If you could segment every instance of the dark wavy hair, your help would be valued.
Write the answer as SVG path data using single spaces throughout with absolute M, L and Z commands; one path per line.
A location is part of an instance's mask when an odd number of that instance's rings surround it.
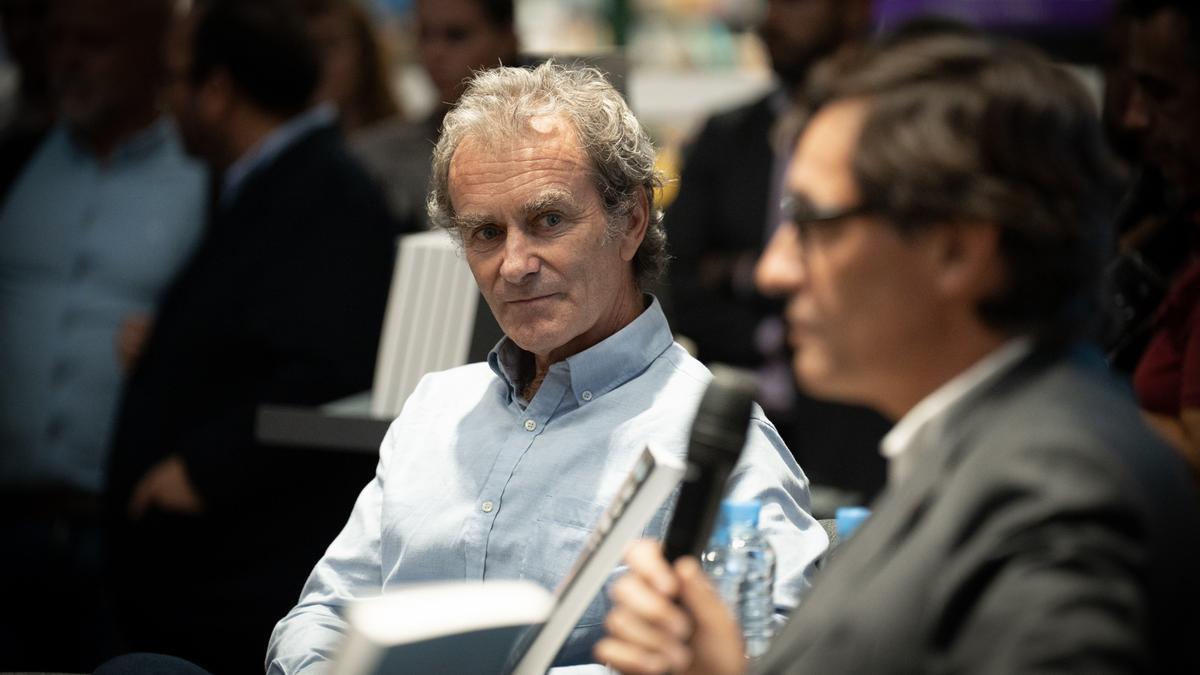
M 962 33 L 920 33 L 903 35 L 845 56 L 820 73 L 810 95 L 818 103 L 849 99 L 865 100 L 868 109 L 852 170 L 865 202 L 901 232 L 912 233 L 932 224 L 989 223 L 999 227 L 999 248 L 1007 270 L 1003 289 L 979 302 L 978 311 L 986 326 L 1008 335 L 1024 334 L 1059 343 L 1081 336 L 1101 317 L 1099 284 L 1103 264 L 1112 251 L 1111 219 L 1119 189 L 1114 166 L 1104 141 L 1096 109 L 1076 78 L 1028 46 Z
M 317 50 L 308 33 L 299 3 L 284 0 L 209 0 L 197 3 L 199 13 L 193 39 L 193 58 L 190 79 L 198 85 L 220 69 L 226 70 L 239 91 L 256 105 L 269 112 L 284 116 L 296 115 L 308 106 L 318 80 L 320 64 Z

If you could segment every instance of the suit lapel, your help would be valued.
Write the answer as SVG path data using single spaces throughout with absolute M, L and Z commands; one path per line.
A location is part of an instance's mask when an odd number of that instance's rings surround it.
M 840 546 L 830 564 L 814 581 L 814 588 L 778 637 L 779 648 L 771 650 L 761 663 L 760 673 L 785 672 L 815 646 L 834 649 L 841 633 L 836 620 L 849 600 L 887 566 L 889 555 L 904 545 L 905 539 L 922 521 L 927 509 L 936 501 L 942 487 L 966 454 L 977 449 L 971 441 L 975 430 L 989 418 L 993 403 L 1005 397 L 1008 390 L 1031 377 L 1031 370 L 1044 365 L 1046 355 L 1036 350 L 1015 366 L 956 403 L 917 434 L 909 451 L 917 453 L 911 474 L 900 484 L 889 486 L 872 505 L 872 514 L 851 539 Z
M 888 487 L 872 505 L 872 514 L 851 539 L 839 546 L 828 566 L 814 579 L 814 587 L 776 639 L 778 646 L 766 655 L 756 672 L 765 673 L 787 672 L 810 649 L 816 646 L 826 648 L 835 647 L 841 632 L 836 621 L 829 620 L 837 616 L 847 601 L 887 564 L 887 556 L 920 521 L 926 505 L 932 502 L 945 473 L 946 446 L 930 442 L 923 430 L 910 450 L 922 453 L 913 473 L 902 485 Z

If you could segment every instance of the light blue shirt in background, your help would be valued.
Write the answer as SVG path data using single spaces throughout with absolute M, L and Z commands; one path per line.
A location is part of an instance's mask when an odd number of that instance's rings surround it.
M 529 405 L 519 400 L 521 350 L 505 338 L 489 356 L 489 361 L 425 376 L 383 440 L 376 477 L 361 493 L 346 526 L 314 569 L 295 608 L 274 628 L 267 660 L 269 674 L 319 671 L 340 643 L 344 628 L 339 611 L 348 601 L 399 584 L 445 580 L 529 579 L 553 590 L 570 569 L 589 534 L 647 444 L 684 457 L 693 416 L 712 374 L 674 341 L 656 299 L 638 318 L 607 340 L 552 366 Z M 793 608 L 808 585 L 808 571 L 829 543 L 821 527 L 808 515 L 807 481 L 772 425 L 756 407 L 745 452 L 728 485 L 731 497 L 763 500 L 762 523 L 778 555 L 777 605 Z M 593 601 L 559 655 L 558 665 L 588 663 L 610 603 L 604 590 Z M 644 535 L 661 538 L 673 499 L 654 516 Z
M 74 141 L 65 127 L 53 128 L 16 181 L 0 214 L 0 489 L 62 487 L 98 492 L 102 485 L 108 443 L 122 380 L 115 349 L 118 326 L 129 314 L 149 312 L 199 240 L 205 216 L 207 181 L 204 167 L 185 157 L 171 121 L 162 118 L 124 143 L 103 163 Z

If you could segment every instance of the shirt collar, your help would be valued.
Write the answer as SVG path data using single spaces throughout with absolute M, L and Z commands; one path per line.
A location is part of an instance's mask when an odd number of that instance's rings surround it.
M 973 392 L 979 390 L 1011 368 L 1032 350 L 1033 342 L 1028 336 L 1010 340 L 941 386 L 923 399 L 907 413 L 881 441 L 881 454 L 889 460 L 889 482 L 898 482 L 906 477 L 914 459 L 912 450 L 918 437 L 929 431 L 934 431 L 944 420 L 945 414 L 950 408 Z
M 674 341 L 659 301 L 654 296 L 647 294 L 649 305 L 640 315 L 620 330 L 599 343 L 551 366 L 547 378 L 558 373 L 565 374 L 578 404 L 595 399 L 629 381 L 648 368 Z M 507 384 L 512 397 L 517 398 L 527 370 L 532 367 L 533 358 L 505 336 L 488 355 L 489 367 Z
M 247 177 L 255 171 L 269 164 L 285 150 L 313 130 L 334 124 L 337 117 L 336 109 L 330 103 L 321 103 L 281 124 L 248 150 L 226 170 L 223 181 L 220 199 L 222 205 L 230 204 Z

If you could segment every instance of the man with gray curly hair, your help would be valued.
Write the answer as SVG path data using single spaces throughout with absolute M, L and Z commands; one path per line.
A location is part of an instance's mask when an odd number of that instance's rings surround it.
M 448 187 L 451 158 L 465 137 L 479 138 L 485 143 L 496 143 L 525 135 L 531 118 L 559 116 L 569 121 L 594 172 L 593 179 L 608 218 L 608 236 L 614 239 L 619 232 L 620 221 L 636 210 L 641 199 L 648 204 L 650 221 L 633 263 L 639 285 L 654 280 L 666 270 L 666 237 L 660 211 L 654 207 L 654 190 L 661 187 L 661 176 L 655 168 L 655 153 L 651 142 L 621 96 L 593 69 L 574 70 L 550 66 L 530 71 L 516 71 L 524 75 L 515 79 L 510 72 L 480 73 L 472 82 L 474 96 L 466 100 L 446 120 L 433 159 L 432 183 L 428 205 L 431 224 L 446 228 L 458 237 L 462 233 L 456 222 Z
M 658 301 L 641 289 L 665 264 L 665 239 L 653 198 L 658 183 L 652 144 L 622 98 L 597 71 L 547 64 L 534 69 L 498 68 L 477 75 L 448 117 L 434 154 L 429 219 L 454 234 L 486 300 L 506 335 L 485 362 L 425 376 L 384 439 L 376 478 L 362 491 L 347 525 L 312 572 L 298 604 L 275 628 L 267 659 L 268 673 L 297 673 L 321 666 L 345 633 L 340 609 L 356 597 L 376 594 L 393 585 L 426 581 L 528 579 L 553 589 L 566 574 L 646 444 L 683 457 L 695 408 L 712 374 L 674 341 Z M 782 613 L 797 604 L 814 560 L 828 545 L 824 532 L 808 514 L 808 483 L 773 427 L 756 406 L 742 459 L 727 487 L 729 498 L 762 501 L 760 522 L 777 553 L 776 605 Z M 609 605 L 607 592 L 599 593 L 558 655 L 556 666 L 587 664 Z M 646 529 L 646 536 L 662 537 L 672 504 L 664 504 Z

